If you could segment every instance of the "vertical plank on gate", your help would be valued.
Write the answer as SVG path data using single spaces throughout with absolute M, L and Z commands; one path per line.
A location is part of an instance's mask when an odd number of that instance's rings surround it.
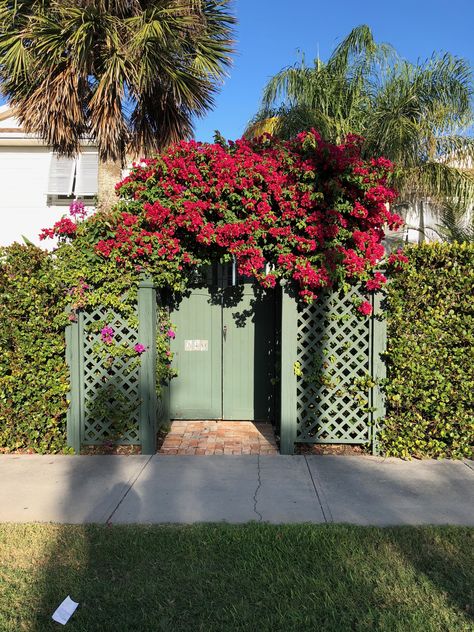
M 280 454 L 293 454 L 296 437 L 297 417 L 297 381 L 294 369 L 294 364 L 297 358 L 297 323 L 298 313 L 296 300 L 289 295 L 286 287 L 282 287 L 282 313 L 281 336 L 281 407 L 280 430 Z
M 380 425 L 380 420 L 384 418 L 386 413 L 385 400 L 380 382 L 386 378 L 386 367 L 383 355 L 386 351 L 387 337 L 387 326 L 385 317 L 382 308 L 382 304 L 383 296 L 381 292 L 376 292 L 373 297 L 373 313 L 371 325 L 370 347 L 371 367 L 372 378 L 375 382 L 375 386 L 372 389 L 372 399 L 371 403 L 372 411 L 372 450 L 373 454 L 378 454 L 378 442 L 377 435 Z
M 80 454 L 81 442 L 81 430 L 82 416 L 81 411 L 82 407 L 81 402 L 81 380 L 82 378 L 80 369 L 81 363 L 80 353 L 82 351 L 80 343 L 80 326 L 78 321 L 69 324 L 66 328 L 65 334 L 66 340 L 66 360 L 70 374 L 70 381 L 69 404 L 67 415 L 67 446 L 73 449 L 76 454 Z
M 167 382 L 159 385 L 159 389 L 160 393 L 157 397 L 157 426 L 156 430 L 158 431 L 160 427 L 170 422 L 170 389 L 169 380 Z M 162 296 L 157 292 L 157 309 L 163 307 Z M 157 327 L 161 324 L 157 318 Z
M 141 356 L 139 376 L 140 411 L 140 437 L 142 449 L 142 454 L 153 454 L 156 450 L 156 430 L 157 408 L 156 379 L 156 341 L 157 319 L 156 290 L 151 277 L 143 277 L 139 283 L 138 292 L 138 342 L 146 347 L 146 351 Z

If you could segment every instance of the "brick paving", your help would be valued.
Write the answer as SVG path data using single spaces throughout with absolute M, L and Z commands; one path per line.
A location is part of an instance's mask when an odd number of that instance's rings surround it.
M 176 420 L 171 422 L 171 429 L 164 439 L 163 444 L 157 452 L 161 454 L 180 455 L 247 455 L 260 454 L 264 455 L 279 454 L 275 439 L 273 427 L 270 423 L 243 421 L 182 421 Z

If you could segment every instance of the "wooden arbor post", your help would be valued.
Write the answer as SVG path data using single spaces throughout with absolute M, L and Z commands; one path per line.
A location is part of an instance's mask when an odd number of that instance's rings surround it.
M 65 334 L 66 338 L 66 360 L 70 374 L 69 407 L 67 413 L 67 446 L 73 449 L 75 454 L 79 454 L 81 448 L 83 419 L 82 410 L 81 386 L 82 376 L 79 359 L 81 351 L 81 331 L 78 321 L 72 321 L 66 328 Z
M 281 402 L 280 425 L 280 454 L 293 454 L 296 439 L 297 417 L 297 381 L 294 364 L 297 356 L 297 324 L 298 312 L 296 300 L 288 294 L 288 289 L 284 286 L 282 290 L 282 313 L 281 336 Z
M 386 351 L 387 339 L 387 322 L 382 310 L 382 301 L 383 297 L 382 293 L 378 292 L 373 295 L 373 313 L 371 321 L 370 338 L 370 371 L 375 384 L 371 390 L 372 428 L 372 454 L 378 455 L 378 438 L 377 436 L 381 421 L 385 417 L 386 413 L 385 399 L 381 383 L 386 377 L 386 366 L 383 355 Z
M 146 347 L 146 351 L 142 354 L 139 375 L 140 419 L 140 425 L 139 430 L 142 449 L 142 454 L 154 454 L 156 450 L 157 395 L 156 390 L 156 354 L 157 310 L 156 291 L 153 281 L 148 277 L 143 277 L 139 283 L 138 292 L 138 341 Z

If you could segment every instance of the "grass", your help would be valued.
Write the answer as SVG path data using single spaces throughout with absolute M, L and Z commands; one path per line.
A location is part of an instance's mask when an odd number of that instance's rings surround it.
M 359 631 L 474 631 L 474 529 L 449 527 L 434 528 L 366 528 L 342 525 L 316 525 L 279 526 L 265 525 L 127 526 L 0 525 L 0 631 L 5 632 L 58 630 L 60 626 L 50 620 L 52 612 L 68 594 L 81 604 L 65 628 L 69 631 L 191 631 L 278 630 Z

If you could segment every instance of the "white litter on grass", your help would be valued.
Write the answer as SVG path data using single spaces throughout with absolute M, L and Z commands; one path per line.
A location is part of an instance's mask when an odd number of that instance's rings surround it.
M 79 604 L 73 601 L 68 595 L 52 615 L 52 619 L 60 624 L 65 625 L 75 611 Z

